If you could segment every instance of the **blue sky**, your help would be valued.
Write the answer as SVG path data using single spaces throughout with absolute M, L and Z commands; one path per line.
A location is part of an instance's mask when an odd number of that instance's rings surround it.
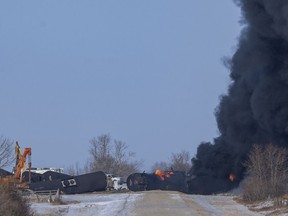
M 129 150 L 135 152 L 137 160 L 144 160 L 143 169 L 149 169 L 155 162 L 167 160 L 171 154 L 186 150 L 193 156 L 196 152 L 197 147 L 201 141 L 211 141 L 218 133 L 214 115 L 214 111 L 219 102 L 219 96 L 225 93 L 229 84 L 229 72 L 222 64 L 223 57 L 232 55 L 237 46 L 237 41 L 241 28 L 239 24 L 240 12 L 231 0 L 216 1 L 212 0 L 144 0 L 102 1 L 98 0 L 24 1 L 7 1 L 1 0 L 0 8 L 0 135 L 19 141 L 20 147 L 32 147 L 32 162 L 34 167 L 67 167 L 76 163 L 84 164 L 89 156 L 89 140 L 102 134 L 110 134 L 112 138 L 123 141 L 129 146 Z

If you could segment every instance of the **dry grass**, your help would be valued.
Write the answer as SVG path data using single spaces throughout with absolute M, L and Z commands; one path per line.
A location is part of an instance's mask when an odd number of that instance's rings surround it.
M 22 197 L 20 193 L 13 188 L 8 187 L 0 185 L 0 189 L 1 193 L 0 194 L 0 215 L 7 216 L 5 215 L 18 216 L 30 216 L 34 215 L 30 208 L 30 207 L 28 202 L 29 201 Z
M 247 206 L 249 210 L 263 214 L 267 216 L 288 215 L 288 194 L 284 194 L 283 196 L 276 198 L 271 199 L 267 199 L 260 201 L 247 202 L 243 197 L 235 197 L 234 200 L 238 203 Z

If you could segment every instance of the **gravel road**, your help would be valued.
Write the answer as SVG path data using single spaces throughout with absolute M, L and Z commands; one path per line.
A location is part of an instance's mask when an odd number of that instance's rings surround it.
M 183 216 L 187 215 L 204 216 L 211 216 L 209 215 L 218 216 L 225 216 L 223 215 L 232 216 L 252 216 L 261 215 L 254 212 L 249 211 L 245 206 L 240 205 L 234 201 L 231 196 L 211 196 L 189 195 L 183 194 L 178 192 L 164 191 L 146 191 L 148 192 L 143 192 L 144 196 L 140 199 L 136 200 L 133 210 L 132 215 L 139 216 L 172 216 L 179 215 Z
M 131 215 L 142 216 L 169 216 L 182 215 L 180 216 L 191 215 L 201 215 L 206 216 L 210 215 L 202 209 L 202 207 L 193 202 L 183 199 L 180 193 L 175 192 L 161 191 L 148 191 L 143 193 L 145 194 L 142 199 L 136 201 L 133 214 Z

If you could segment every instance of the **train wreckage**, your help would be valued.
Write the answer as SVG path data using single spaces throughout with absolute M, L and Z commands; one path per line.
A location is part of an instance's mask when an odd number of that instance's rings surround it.
M 39 169 L 31 167 L 31 157 L 32 153 L 31 148 L 25 148 L 22 154 L 17 141 L 15 150 L 16 156 L 16 165 L 14 168 L 12 173 L 4 170 L 0 170 L 0 184 L 4 184 L 13 185 L 21 189 L 28 189 L 36 192 L 45 191 L 58 190 L 62 193 L 69 194 L 77 194 L 98 191 L 102 191 L 114 189 L 116 190 L 121 189 L 128 189 L 132 191 L 161 190 L 167 190 L 178 191 L 188 193 L 188 185 L 190 178 L 185 172 L 177 171 L 164 171 L 157 170 L 153 173 L 134 173 L 128 176 L 126 184 L 122 178 L 100 171 L 79 175 L 69 175 L 64 173 L 62 169 L 53 169 L 51 168 Z M 28 163 L 28 169 L 26 169 L 26 158 Z
M 187 176 L 185 172 L 179 171 L 163 171 L 157 170 L 153 173 L 134 173 L 128 176 L 127 181 L 127 186 L 129 190 L 134 191 L 158 190 L 162 190 L 179 191 L 181 192 L 188 193 L 188 184 L 191 176 Z
M 43 169 L 31 168 L 31 158 L 32 152 L 31 148 L 25 148 L 22 153 L 20 147 L 16 141 L 15 153 L 16 157 L 16 165 L 11 173 L 7 171 L 0 168 L 0 184 L 14 186 L 20 189 L 29 189 L 36 192 L 38 191 L 59 190 L 63 193 L 68 194 L 75 194 L 91 192 L 98 191 L 104 191 L 109 188 L 117 189 L 126 188 L 121 178 L 109 175 L 101 171 L 94 172 L 75 176 L 73 175 L 64 174 L 62 169 L 55 169 L 47 168 Z M 28 169 L 26 169 L 26 164 L 28 161 Z

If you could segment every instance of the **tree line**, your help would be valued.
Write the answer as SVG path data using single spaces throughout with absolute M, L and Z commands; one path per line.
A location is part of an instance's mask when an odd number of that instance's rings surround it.
M 125 142 L 118 140 L 113 140 L 109 134 L 103 134 L 93 138 L 88 142 L 90 143 L 89 148 L 90 157 L 87 162 L 85 166 L 81 169 L 77 163 L 73 166 L 68 167 L 68 173 L 73 175 L 77 175 L 81 173 L 99 171 L 103 171 L 106 173 L 113 174 L 127 178 L 130 174 L 138 172 L 142 172 L 145 170 L 140 170 L 143 164 L 143 160 L 137 160 L 135 152 L 129 151 L 129 146 Z M 191 157 L 189 152 L 184 150 L 179 153 L 172 153 L 168 160 L 170 162 L 162 162 L 164 161 L 155 162 L 150 169 L 149 172 L 153 172 L 158 169 L 163 171 L 174 170 L 188 172 L 191 167 Z
M 246 173 L 246 177 L 243 182 L 243 196 L 244 200 L 250 202 L 260 200 L 264 200 L 268 198 L 276 198 L 281 196 L 288 192 L 288 149 L 286 148 L 273 145 L 271 143 L 267 145 L 254 145 L 248 156 L 248 158 L 244 165 L 247 171 Z
M 125 142 L 111 138 L 110 134 L 102 134 L 89 140 L 89 145 L 87 146 L 89 153 L 89 157 L 85 165 L 81 168 L 78 162 L 73 165 L 68 166 L 66 169 L 66 174 L 77 175 L 85 173 L 98 171 L 102 171 L 108 174 L 114 174 L 125 178 L 132 173 L 139 172 L 144 172 L 140 169 L 143 165 L 143 160 L 137 160 L 135 152 L 129 151 L 129 146 Z M 187 151 L 184 150 L 178 153 L 172 153 L 170 157 L 167 158 L 168 162 L 160 161 L 154 163 L 151 168 L 148 172 L 153 172 L 158 169 L 163 171 L 167 171 L 174 170 L 188 172 L 191 167 L 191 154 Z M 13 149 L 14 143 L 11 139 L 0 136 L 0 168 L 6 167 L 12 164 L 15 160 L 14 153 Z

